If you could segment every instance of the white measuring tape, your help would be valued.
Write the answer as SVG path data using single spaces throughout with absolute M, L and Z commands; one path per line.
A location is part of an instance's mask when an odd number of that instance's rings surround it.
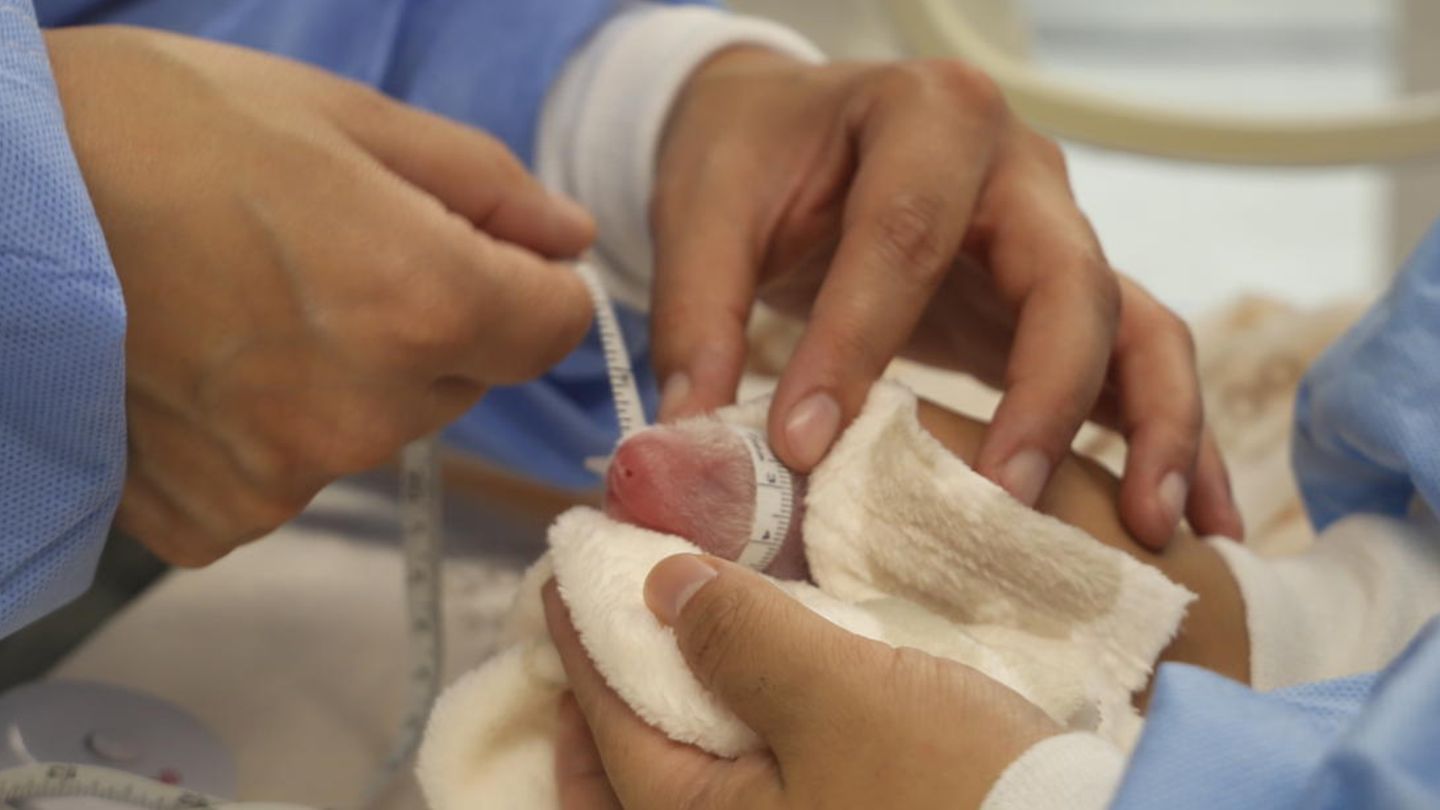
M 443 665 L 443 620 L 441 606 L 442 579 L 440 565 L 443 554 L 443 484 L 439 464 L 438 441 L 434 436 L 407 444 L 402 452 L 399 504 L 402 534 L 411 662 L 408 688 L 410 693 L 409 708 L 388 754 L 366 790 L 360 806 L 367 808 L 375 804 L 396 773 L 408 762 L 418 748 L 432 707 L 440 691 Z
M 270 802 L 231 802 L 162 783 L 128 772 L 98 766 L 46 763 L 39 763 L 7 769 L 0 776 L 0 805 L 20 807 L 33 800 L 64 798 L 96 798 L 154 810 L 308 810 L 299 805 Z
M 761 431 L 734 425 L 727 425 L 741 438 L 747 449 L 751 460 L 755 486 L 755 496 L 751 529 L 747 544 L 736 561 L 757 571 L 763 571 L 772 563 L 780 551 L 794 519 L 795 480 L 793 474 L 774 454 Z
M 437 439 L 431 437 L 410 443 L 402 452 L 399 505 L 402 526 L 406 596 L 412 665 L 408 680 L 409 708 L 391 748 L 366 791 L 360 807 L 371 807 L 418 747 L 431 709 L 440 689 L 443 661 L 440 561 L 443 555 L 443 503 Z M 36 763 L 0 771 L 0 804 L 19 806 L 27 800 L 79 797 L 100 798 L 154 810 L 294 810 L 304 806 L 270 802 L 231 802 L 201 794 L 124 771 L 91 765 Z M 756 482 L 756 500 L 750 540 L 739 561 L 759 571 L 773 562 L 793 518 L 793 476 L 773 455 L 760 432 L 734 426 L 750 453 Z M 590 291 L 622 440 L 647 425 L 629 357 L 612 303 L 594 266 L 583 262 L 575 267 Z
M 594 307 L 597 326 L 602 345 L 602 352 L 610 385 L 618 423 L 621 441 L 647 425 L 641 399 L 636 385 L 631 362 L 612 302 L 594 265 L 582 262 L 577 267 L 577 271 L 589 290 Z

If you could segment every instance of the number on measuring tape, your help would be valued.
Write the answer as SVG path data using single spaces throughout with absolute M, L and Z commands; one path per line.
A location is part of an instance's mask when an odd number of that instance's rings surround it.
M 739 563 L 761 572 L 770 565 L 778 554 L 791 527 L 794 515 L 795 480 L 792 473 L 774 454 L 761 431 L 735 425 L 728 425 L 742 440 L 750 454 L 755 485 L 755 495 L 751 529 L 747 544 L 738 559 Z

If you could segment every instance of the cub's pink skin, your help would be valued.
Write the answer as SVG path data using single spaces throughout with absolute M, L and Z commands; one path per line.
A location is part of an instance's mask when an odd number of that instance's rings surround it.
M 683 537 L 716 556 L 735 561 L 748 543 L 755 503 L 755 487 L 751 458 L 742 438 L 714 418 L 699 417 L 672 424 L 654 426 L 633 435 L 618 447 L 607 470 L 604 510 L 612 518 L 645 528 Z M 803 580 L 809 575 L 799 531 L 803 516 L 804 479 L 797 476 L 793 501 L 796 509 L 780 552 L 764 572 L 779 578 Z

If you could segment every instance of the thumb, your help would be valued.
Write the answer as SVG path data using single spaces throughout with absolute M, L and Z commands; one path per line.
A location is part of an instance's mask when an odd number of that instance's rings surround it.
M 591 215 L 569 197 L 549 192 L 499 140 L 482 131 L 390 99 L 378 93 L 368 96 L 368 102 L 344 113 L 338 123 L 359 146 L 401 178 L 430 194 L 448 209 L 491 236 L 554 258 L 570 258 L 582 252 L 595 238 L 595 224 Z
M 850 704 L 857 675 L 866 658 L 864 647 L 875 644 L 837 626 L 800 604 L 755 572 L 717 558 L 686 554 L 673 556 L 657 564 L 645 582 L 646 602 L 659 619 L 673 628 L 682 654 L 699 681 L 754 730 L 780 759 L 814 753 L 805 743 L 832 714 L 832 708 Z

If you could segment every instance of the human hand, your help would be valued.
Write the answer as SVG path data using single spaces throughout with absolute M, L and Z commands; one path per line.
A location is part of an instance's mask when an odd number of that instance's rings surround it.
M 174 564 L 201 565 L 272 529 L 299 511 L 320 487 L 341 475 L 379 465 L 407 442 L 437 429 L 470 407 L 489 385 L 535 377 L 574 347 L 589 327 L 590 307 L 582 282 L 551 258 L 575 255 L 593 238 L 593 222 L 576 205 L 550 196 L 499 143 L 480 132 L 388 100 L 374 91 L 307 66 L 251 51 L 138 28 L 75 28 L 50 31 L 47 40 L 71 139 L 115 263 L 127 307 L 127 400 L 130 458 L 117 524 Z
M 568 810 L 671 808 L 891 808 L 978 807 L 1003 769 L 1032 745 L 1062 730 L 1053 720 L 1011 690 L 965 666 L 904 648 L 897 649 L 848 633 L 808 610 L 753 572 L 714 558 L 680 554 L 658 563 L 646 582 L 646 601 L 660 620 L 673 627 L 682 653 L 697 678 L 762 738 L 768 750 L 727 761 L 671 740 L 639 719 L 594 670 L 552 582 L 544 591 L 547 620 L 575 697 L 563 705 L 555 768 L 562 806 Z
M 992 81 L 962 63 L 941 61 L 812 66 L 754 48 L 736 48 L 712 58 L 691 77 L 666 126 L 651 213 L 656 243 L 653 343 L 656 366 L 665 386 L 664 417 L 709 410 L 733 399 L 745 356 L 744 325 L 756 297 L 810 322 L 777 387 L 768 426 L 771 443 L 789 466 L 808 472 L 862 405 L 869 386 L 897 353 L 971 373 L 1006 392 L 978 457 L 977 469 L 1026 503 L 1035 503 L 1083 422 L 1090 417 L 1123 431 L 1130 445 L 1121 500 L 1126 525 L 1147 546 L 1163 546 L 1184 514 L 1201 534 L 1242 534 L 1222 458 L 1205 428 L 1190 334 L 1180 319 L 1111 268 L 1071 193 L 1061 150 L 1013 117 Z

